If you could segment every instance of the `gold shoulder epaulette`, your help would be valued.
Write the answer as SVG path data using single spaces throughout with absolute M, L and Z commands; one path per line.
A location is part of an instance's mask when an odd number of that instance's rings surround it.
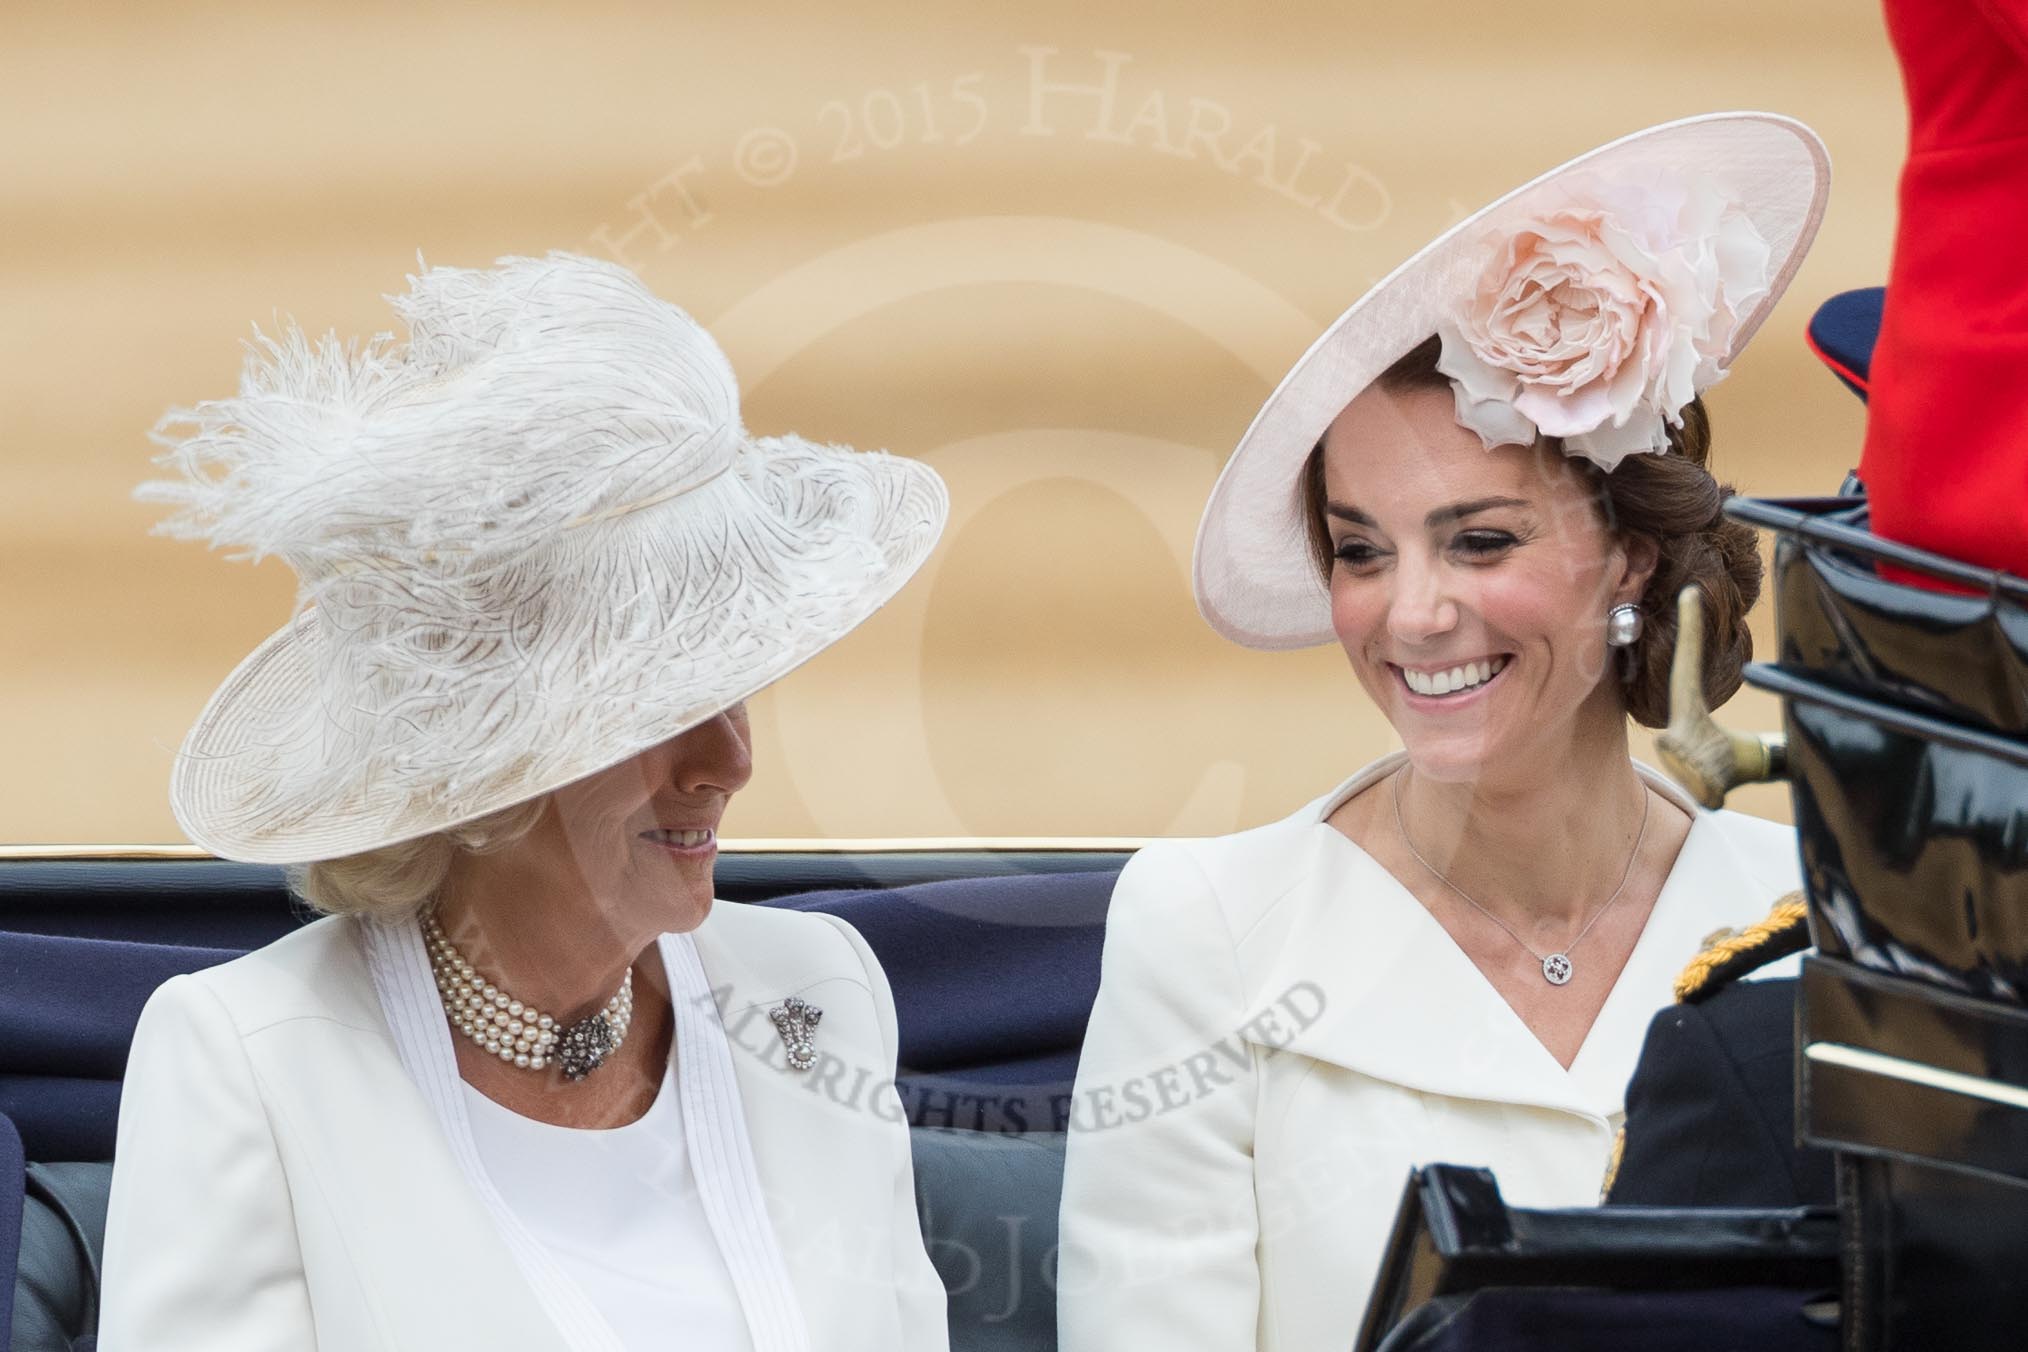
M 1626 1130 L 1623 1124 L 1616 1133 L 1611 1153 L 1600 1189 L 1599 1202 L 1601 1206 L 1605 1205 L 1615 1184 L 1623 1161 L 1626 1143 Z
M 1809 946 L 1805 906 L 1800 891 L 1783 897 L 1767 917 L 1741 932 L 1711 940 L 1675 980 L 1674 993 L 1679 1002 L 1697 1002 L 1730 981 Z

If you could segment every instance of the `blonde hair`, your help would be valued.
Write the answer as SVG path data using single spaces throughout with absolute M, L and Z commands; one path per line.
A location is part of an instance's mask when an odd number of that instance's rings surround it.
M 289 867 L 289 887 L 316 911 L 334 915 L 357 915 L 394 923 L 418 916 L 435 902 L 455 860 L 462 853 L 482 853 L 511 845 L 526 836 L 540 820 L 549 803 L 545 794 L 437 833 L 348 856 Z

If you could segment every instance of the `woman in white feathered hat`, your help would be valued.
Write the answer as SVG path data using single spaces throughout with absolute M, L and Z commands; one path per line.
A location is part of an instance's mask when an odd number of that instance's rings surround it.
M 286 561 L 301 579 L 295 615 L 231 674 L 200 716 L 175 764 L 171 802 L 189 837 L 225 858 L 286 864 L 323 919 L 246 958 L 164 985 L 142 1015 L 127 1074 L 107 1235 L 101 1347 L 128 1348 L 943 1349 L 945 1298 L 916 1226 L 907 1128 L 892 1086 L 896 1039 L 889 987 L 860 936 L 826 916 L 712 903 L 716 826 L 752 769 L 743 700 L 844 635 L 895 593 L 930 551 L 947 513 L 942 483 L 918 462 L 743 432 L 734 376 L 708 333 L 621 268 L 560 254 L 422 274 L 397 301 L 408 342 L 260 341 L 235 396 L 170 416 L 163 463 L 181 477 L 143 491 L 180 509 L 162 529 Z M 811 1093 L 817 1081 L 873 1086 L 865 1094 Z
M 1601 148 L 1527 185 L 1449 231 L 1358 301 L 1306 354 L 1262 409 L 1214 489 L 1196 541 L 1196 598 L 1212 627 L 1243 645 L 1277 650 L 1335 641 L 1404 745 L 1283 821 L 1222 839 L 1152 845 L 1129 863 L 1111 904 L 1102 982 L 1080 1063 L 1065 1181 L 1059 1306 L 1064 1349 L 1342 1349 L 1352 1344 L 1410 1168 L 1429 1161 L 1488 1166 L 1513 1204 L 1559 1206 L 1596 1202 L 1644 1028 L 1711 931 L 1756 921 L 1797 882 L 1793 831 L 1732 813 L 1700 813 L 1681 791 L 1629 757 L 1628 720 L 1662 726 L 1680 589 L 1705 596 L 1705 695 L 1714 706 L 1738 687 L 1761 570 L 1751 531 L 1722 519 L 1701 392 L 1724 373 L 1792 277 L 1821 217 L 1829 167 L 1817 137 L 1784 117 L 1727 113 L 1654 128 Z

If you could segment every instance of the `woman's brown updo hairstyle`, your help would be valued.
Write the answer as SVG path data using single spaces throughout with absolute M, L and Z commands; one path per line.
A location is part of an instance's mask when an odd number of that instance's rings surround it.
M 1737 690 L 1752 647 L 1746 619 L 1761 590 L 1763 569 L 1753 530 L 1723 517 L 1719 509 L 1733 488 L 1719 484 L 1705 468 L 1710 448 L 1709 418 L 1699 397 L 1682 410 L 1682 425 L 1668 427 L 1669 453 L 1628 455 L 1610 474 L 1580 456 L 1566 462 L 1587 480 L 1605 526 L 1623 536 L 1645 536 L 1659 544 L 1658 563 L 1638 604 L 1644 621 L 1640 639 L 1617 654 L 1620 688 L 1628 714 L 1641 725 L 1656 729 L 1668 724 L 1669 665 L 1675 648 L 1677 594 L 1691 583 L 1701 588 L 1706 625 L 1703 682 L 1707 704 L 1715 709 Z M 1335 559 L 1326 522 L 1324 463 L 1321 443 L 1308 458 L 1301 480 L 1307 530 L 1314 559 L 1327 582 Z M 1390 390 L 1451 389 L 1450 380 L 1437 369 L 1441 341 L 1433 335 L 1391 366 L 1375 383 Z M 1561 452 L 1554 438 L 1545 444 Z

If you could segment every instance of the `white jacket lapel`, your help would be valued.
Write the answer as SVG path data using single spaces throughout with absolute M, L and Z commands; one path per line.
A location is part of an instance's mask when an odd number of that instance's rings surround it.
M 1569 1073 L 1574 1089 L 1601 1114 L 1610 1117 L 1624 1111 L 1624 1097 L 1655 1012 L 1675 1001 L 1674 982 L 1717 927 L 1745 925 L 1762 917 L 1783 888 L 1772 889 L 1765 875 L 1766 861 L 1745 859 L 1727 832 L 1727 814 L 1696 813 L 1692 828 L 1658 897 L 1642 935 Z
M 1637 945 L 1570 1070 L 1566 1072 L 1428 912 L 1391 874 L 1322 819 L 1337 804 L 1393 767 L 1399 757 L 1383 761 L 1320 803 L 1293 886 L 1240 946 L 1259 953 L 1267 972 L 1257 986 L 1263 1007 L 1306 982 L 1315 986 L 1322 1011 L 1279 1046 L 1422 1092 L 1559 1109 L 1605 1119 L 1622 1111 L 1625 1089 L 1654 1010 L 1669 1002 L 1674 978 L 1721 915 L 1762 907 L 1765 883 L 1733 853 L 1714 819 L 1699 813 Z M 1649 785 L 1695 813 L 1681 791 L 1647 766 L 1636 766 Z
M 871 1350 L 895 1347 L 895 1285 L 911 1274 L 895 1257 L 897 1217 L 892 1206 L 895 1133 L 902 1119 L 892 1085 L 894 1070 L 871 991 L 852 973 L 857 964 L 846 937 L 827 920 L 722 903 L 692 937 L 721 1015 L 754 1159 L 781 1254 L 809 1325 L 826 1348 Z M 792 1069 L 768 1011 L 792 994 L 824 1010 L 815 1038 L 815 1063 L 809 1070 Z
M 1313 988 L 1319 1010 L 1281 1045 L 1288 1050 L 1422 1092 L 1589 1112 L 1588 1105 L 1568 1086 L 1565 1072 L 1418 901 L 1364 851 L 1321 822 L 1308 835 L 1313 856 L 1298 882 L 1242 946 L 1242 955 L 1256 947 L 1276 954 L 1257 990 L 1265 1007 L 1292 991 Z M 1273 1030 L 1255 1040 L 1274 1046 Z
M 766 1139 L 763 1124 L 786 1115 L 768 1111 L 740 1069 L 754 1059 L 730 1040 L 730 1028 L 723 1023 L 723 1008 L 737 1006 L 740 992 L 756 990 L 756 979 L 728 948 L 705 937 L 704 928 L 715 937 L 720 927 L 708 925 L 694 934 L 665 935 L 661 943 L 676 1013 L 676 1042 L 686 1139 L 700 1198 L 744 1310 L 756 1352 L 807 1352 L 811 1340 L 778 1235 L 779 1218 L 766 1189 L 779 1185 L 782 1151 Z
M 297 1044 L 293 1068 L 263 1067 L 275 1089 L 271 1110 L 286 1123 L 286 1138 L 302 1141 L 302 1166 L 320 1179 L 331 1207 L 344 1215 L 351 1240 L 342 1254 L 303 1253 L 306 1266 L 359 1273 L 357 1309 L 321 1309 L 320 1327 L 333 1336 L 342 1332 L 341 1317 L 356 1318 L 363 1332 L 354 1347 L 510 1347 L 535 1352 L 567 1352 L 570 1347 L 517 1271 L 514 1257 L 444 1142 L 438 1120 L 391 1055 L 346 1066 L 331 1054 L 343 1048 Z M 371 1341 L 366 1327 L 385 1335 L 384 1341 Z M 305 1035 L 318 1033 L 317 1025 L 303 1021 Z

